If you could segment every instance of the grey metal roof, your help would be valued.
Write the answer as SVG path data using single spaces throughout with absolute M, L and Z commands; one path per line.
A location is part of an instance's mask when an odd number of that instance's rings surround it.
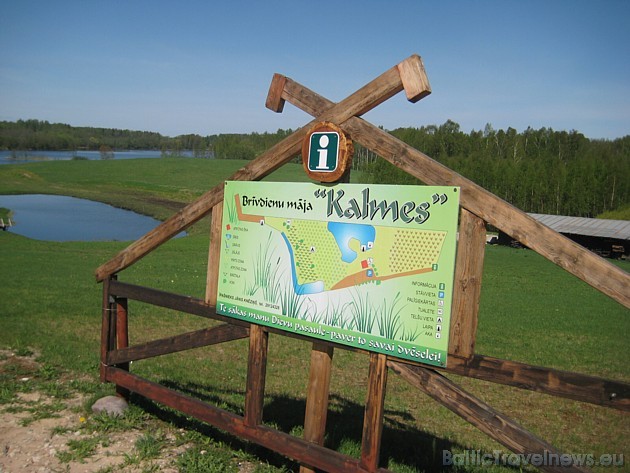
M 630 221 L 620 220 L 601 219 L 552 215 L 538 214 L 530 213 L 529 215 L 557 232 L 565 234 L 583 235 L 618 239 L 625 240 L 630 240 Z

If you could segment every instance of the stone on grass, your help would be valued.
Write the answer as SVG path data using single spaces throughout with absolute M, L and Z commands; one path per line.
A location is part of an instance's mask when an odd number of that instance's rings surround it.
M 93 405 L 91 410 L 95 413 L 99 413 L 104 412 L 111 417 L 122 417 L 128 408 L 128 404 L 126 400 L 121 397 L 115 396 L 107 396 L 97 400 Z

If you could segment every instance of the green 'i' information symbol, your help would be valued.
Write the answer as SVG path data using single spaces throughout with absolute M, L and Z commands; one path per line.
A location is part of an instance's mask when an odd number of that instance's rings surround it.
M 316 132 L 311 135 L 309 145 L 309 154 L 308 167 L 309 171 L 322 172 L 333 172 L 337 167 L 339 148 L 339 135 L 335 132 Z

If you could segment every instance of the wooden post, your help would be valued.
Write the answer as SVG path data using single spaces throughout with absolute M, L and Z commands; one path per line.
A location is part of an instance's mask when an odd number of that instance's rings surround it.
M 108 315 L 107 319 L 108 323 L 107 330 L 107 340 L 105 349 L 107 354 L 108 353 L 116 349 L 117 330 L 116 328 L 117 324 L 116 307 L 116 297 L 109 293 L 108 302 Z
M 304 439 L 319 445 L 323 445 L 324 441 L 328 408 L 330 382 L 332 362 L 334 350 L 331 345 L 321 343 L 316 341 L 313 345 L 311 353 L 311 360 L 304 426 Z M 300 466 L 300 473 L 311 473 L 316 471 L 310 467 Z
M 117 349 L 129 347 L 128 328 L 128 300 L 125 298 L 116 298 L 116 316 L 117 320 L 116 327 L 116 347 Z
M 128 327 L 128 300 L 125 298 L 116 298 L 116 349 L 126 348 L 129 346 Z M 116 392 L 118 396 L 128 400 L 130 394 L 128 390 L 120 386 L 116 386 Z M 129 362 L 119 364 L 119 368 L 129 371 L 130 366 Z
M 471 358 L 474 354 L 482 276 L 486 239 L 485 222 L 462 207 L 460 216 L 459 237 L 455 273 L 455 278 L 450 330 L 449 352 L 465 358 Z
M 252 324 L 250 328 L 250 337 L 248 366 L 246 390 L 244 423 L 249 426 L 255 426 L 262 423 L 267 358 L 268 338 L 268 334 L 261 326 Z
M 221 245 L 221 241 L 223 206 L 223 201 L 221 201 L 212 208 L 209 254 L 207 267 L 206 290 L 205 301 L 212 306 L 216 306 L 219 274 L 219 265 Z
M 101 382 L 106 382 L 106 375 L 105 371 L 107 359 L 107 352 L 109 351 L 110 339 L 110 334 L 109 327 L 110 329 L 111 309 L 109 287 L 110 278 L 106 278 L 103 282 L 102 311 L 101 341 L 100 354 L 100 378 Z
M 362 439 L 362 447 L 360 465 L 367 470 L 371 472 L 378 470 L 383 423 L 384 403 L 386 390 L 387 374 L 387 356 L 383 354 L 371 353 L 370 358 L 368 381 L 368 391 L 365 410 Z

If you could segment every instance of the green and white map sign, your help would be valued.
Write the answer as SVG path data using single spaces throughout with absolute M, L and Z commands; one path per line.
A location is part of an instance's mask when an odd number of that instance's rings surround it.
M 341 184 L 331 185 L 237 181 L 230 181 L 225 184 L 225 192 L 217 312 L 227 316 L 324 340 L 438 366 L 446 366 L 453 284 L 460 188 L 448 187 Z

